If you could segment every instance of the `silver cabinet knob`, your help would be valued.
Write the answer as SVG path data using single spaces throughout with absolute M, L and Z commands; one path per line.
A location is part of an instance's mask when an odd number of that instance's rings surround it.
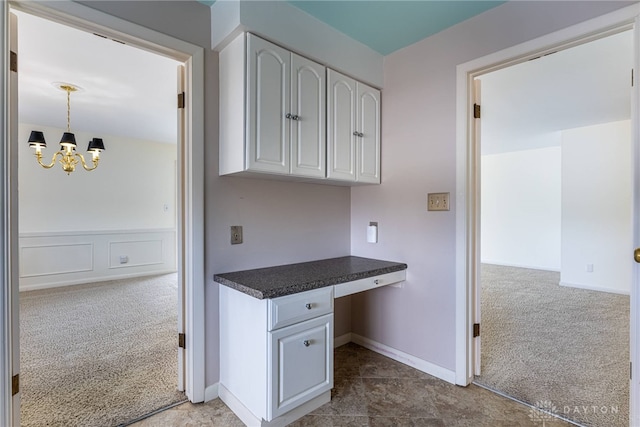
M 285 118 L 290 119 L 292 119 L 293 116 L 289 113 L 288 112 L 285 116 Z
M 309 310 L 313 309 L 312 308 L 312 304 L 311 303 L 307 303 L 306 305 L 305 303 L 305 307 Z
M 380 280 L 379 279 L 375 279 L 374 282 L 374 284 L 378 285 L 379 283 L 380 285 Z
M 309 340 L 305 340 L 304 339 L 303 344 L 305 347 L 309 347 L 311 343 L 311 341 Z
M 359 133 L 356 131 L 354 131 L 353 134 L 355 136 L 359 136 Z
M 292 118 L 292 120 L 298 121 L 300 118 L 298 115 L 294 115 L 290 118 Z
M 364 137 L 364 134 L 363 133 L 359 133 L 358 137 L 359 136 L 360 137 Z

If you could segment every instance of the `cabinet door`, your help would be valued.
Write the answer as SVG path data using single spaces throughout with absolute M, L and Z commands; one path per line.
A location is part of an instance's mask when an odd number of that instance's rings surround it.
M 269 382 L 271 386 L 269 392 L 268 417 L 267 422 L 283 414 L 331 389 L 333 385 L 333 313 L 270 332 Z
M 328 77 L 328 84 L 327 99 L 328 106 L 327 125 L 328 131 L 327 138 L 328 154 L 327 177 L 334 179 L 356 181 L 356 137 L 353 133 L 357 131 L 356 114 L 356 81 L 339 73 L 329 69 L 327 73 Z
M 357 128 L 361 135 L 357 139 L 357 173 L 356 180 L 359 182 L 380 184 L 380 131 L 381 127 L 380 118 L 380 91 L 359 82 L 357 84 Z
M 248 138 L 246 149 L 247 160 L 246 164 L 249 170 L 289 174 L 289 162 L 290 154 L 289 147 L 290 131 L 289 120 L 285 117 L 289 113 L 290 89 L 290 52 L 253 35 L 249 34 L 247 38 L 247 109 L 246 134 Z
M 292 53 L 291 90 L 291 173 L 300 176 L 325 178 L 326 171 L 326 144 L 325 139 L 326 117 L 326 83 L 325 68 L 326 67 Z

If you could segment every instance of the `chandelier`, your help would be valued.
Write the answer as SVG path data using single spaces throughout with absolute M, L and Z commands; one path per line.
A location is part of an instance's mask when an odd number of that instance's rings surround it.
M 100 152 L 105 149 L 102 138 L 93 138 L 88 145 L 87 152 L 92 153 L 92 165 L 88 166 L 82 154 L 75 152 L 76 144 L 75 136 L 70 130 L 70 93 L 80 90 L 78 87 L 67 83 L 60 83 L 55 86 L 67 92 L 67 131 L 63 133 L 62 137 L 60 141 L 61 149 L 54 154 L 50 164 L 44 164 L 42 161 L 42 148 L 46 147 L 46 143 L 43 131 L 31 131 L 29 139 L 29 146 L 35 149 L 35 155 L 39 164 L 44 168 L 49 169 L 54 166 L 58 157 L 63 170 L 69 174 L 75 170 L 75 167 L 79 162 L 85 170 L 91 171 L 97 168 L 99 160 Z

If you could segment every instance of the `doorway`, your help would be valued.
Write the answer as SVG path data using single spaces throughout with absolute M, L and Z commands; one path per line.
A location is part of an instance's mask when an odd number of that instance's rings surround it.
M 458 220 L 457 285 L 459 313 L 457 317 L 457 383 L 464 385 L 472 381 L 474 372 L 478 365 L 482 335 L 474 337 L 474 323 L 480 323 L 480 273 L 481 269 L 480 246 L 480 147 L 476 146 L 474 132 L 479 132 L 474 114 L 473 80 L 482 75 L 533 59 L 633 29 L 634 46 L 638 36 L 634 24 L 639 11 L 632 6 L 622 13 L 610 14 L 585 23 L 479 59 L 459 66 L 458 71 L 458 122 L 459 126 L 458 141 Z M 637 317 L 635 309 L 636 294 L 632 285 L 630 303 L 630 345 L 631 361 L 636 359 L 634 334 Z M 632 88 L 631 140 L 633 153 L 637 153 L 637 127 L 635 114 L 638 94 L 637 85 Z M 631 389 L 630 408 L 631 424 L 635 420 L 637 384 L 633 380 Z M 627 199 L 634 198 L 634 210 L 637 206 L 637 192 L 634 188 L 632 197 L 627 193 Z M 633 266 L 632 282 L 637 283 L 637 267 Z M 637 238 L 637 220 L 633 215 L 634 234 Z M 630 246 L 621 250 L 632 251 Z M 635 57 L 632 64 L 638 66 Z M 635 174 L 636 163 L 632 167 Z M 633 182 L 637 182 L 636 174 Z
M 178 156 L 179 196 L 178 207 L 178 237 L 182 243 L 178 260 L 180 283 L 184 284 L 179 297 L 185 311 L 179 314 L 178 332 L 189 334 L 185 346 L 178 349 L 179 360 L 183 361 L 184 387 L 190 400 L 196 402 L 204 401 L 204 309 L 203 228 L 204 220 L 202 208 L 203 198 L 203 167 L 202 160 L 203 138 L 203 99 L 204 65 L 202 48 L 150 30 L 72 2 L 65 2 L 58 4 L 15 3 L 10 6 L 71 26 L 94 32 L 98 31 L 105 36 L 173 58 L 185 64 L 185 79 L 184 127 L 181 131 L 185 138 Z M 3 364 L 7 370 L 3 372 L 5 383 L 11 385 L 13 376 L 13 399 L 11 389 L 2 388 L 0 392 L 5 402 L 0 415 L 5 425 L 19 425 L 19 369 L 18 363 L 17 298 L 18 291 L 17 266 L 11 254 L 17 252 L 17 216 L 12 207 L 16 205 L 17 177 L 8 179 L 14 168 L 11 161 L 3 164 L 7 185 L 3 192 L 3 213 L 5 220 L 5 243 L 16 250 L 11 252 L 3 252 L 2 269 L 9 278 L 3 297 L 8 309 L 3 311 L 5 318 Z M 4 131 L 12 137 L 6 139 L 17 143 L 17 125 L 8 120 L 15 116 L 7 101 L 2 108 Z M 13 77 L 17 75 L 8 68 L 1 73 L 12 94 L 17 84 Z M 2 4 L 2 27 L 8 31 L 9 3 Z M 14 148 L 6 146 L 4 154 L 6 159 L 17 157 Z M 5 56 L 9 58 L 8 45 L 3 45 Z
M 587 426 L 628 426 L 629 295 L 632 281 L 632 260 L 628 255 L 632 236 L 631 112 L 631 88 L 628 74 L 633 67 L 633 32 L 629 30 L 477 77 L 482 87 L 481 172 L 481 267 L 480 280 L 482 341 L 480 371 L 474 382 L 535 406 L 553 402 L 557 415 Z
M 92 34 L 14 10 L 18 18 L 19 94 L 18 181 L 19 185 L 21 378 L 22 382 L 21 425 L 38 425 L 43 423 L 92 425 L 94 418 L 109 424 L 120 424 L 186 399 L 178 389 L 178 365 L 175 339 L 178 320 L 178 293 L 176 224 L 177 180 L 177 136 L 176 103 L 178 62 L 96 34 Z M 43 131 L 50 144 L 43 151 L 45 165 L 56 150 L 55 141 L 64 131 L 65 120 L 78 143 L 77 152 L 82 153 L 85 142 L 95 136 L 104 139 L 105 149 L 95 171 L 85 171 L 80 162 L 73 173 L 65 174 L 56 162 L 50 170 L 39 167 L 26 143 L 30 130 Z M 66 96 L 58 84 L 76 88 Z

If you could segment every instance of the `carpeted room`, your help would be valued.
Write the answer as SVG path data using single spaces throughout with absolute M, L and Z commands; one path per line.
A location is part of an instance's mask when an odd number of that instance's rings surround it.
M 176 184 L 177 130 L 175 103 L 177 61 L 160 56 L 18 11 L 21 71 L 19 86 L 19 166 L 21 397 L 21 426 L 59 425 L 82 426 L 124 423 L 186 398 L 178 389 L 177 345 L 178 289 L 176 250 L 177 188 Z M 41 168 L 27 143 L 31 130 L 43 131 L 50 145 L 43 150 L 44 161 L 48 164 L 66 124 L 84 151 L 84 141 L 99 136 L 106 146 L 97 169 L 87 172 L 79 165 L 68 175 L 56 164 L 50 169 Z M 68 82 L 79 87 L 67 97 L 55 82 Z M 72 67 L 65 60 L 69 54 L 84 60 Z M 107 96 L 115 88 L 132 98 Z M 137 64 L 130 69 L 119 65 L 124 63 Z
M 532 405 L 548 405 L 558 415 L 584 425 L 597 426 L 628 426 L 629 348 L 629 297 L 633 259 L 627 255 L 632 245 L 632 197 L 630 111 L 629 85 L 623 81 L 631 67 L 632 35 L 627 31 L 482 77 L 483 100 L 482 163 L 482 266 L 481 272 L 482 372 L 476 382 Z M 594 109 L 578 105 L 588 81 L 600 83 L 600 87 L 588 93 Z M 518 99 L 531 99 L 531 105 L 516 107 Z M 524 82 L 530 82 L 534 72 L 538 80 L 524 88 Z
M 91 427 L 124 425 L 159 409 L 186 400 L 184 393 L 177 391 L 177 354 L 176 350 L 177 300 L 177 275 L 173 273 L 139 278 L 115 280 L 98 283 L 22 292 L 20 296 L 21 322 L 21 379 L 22 385 L 21 426 L 76 426 Z

